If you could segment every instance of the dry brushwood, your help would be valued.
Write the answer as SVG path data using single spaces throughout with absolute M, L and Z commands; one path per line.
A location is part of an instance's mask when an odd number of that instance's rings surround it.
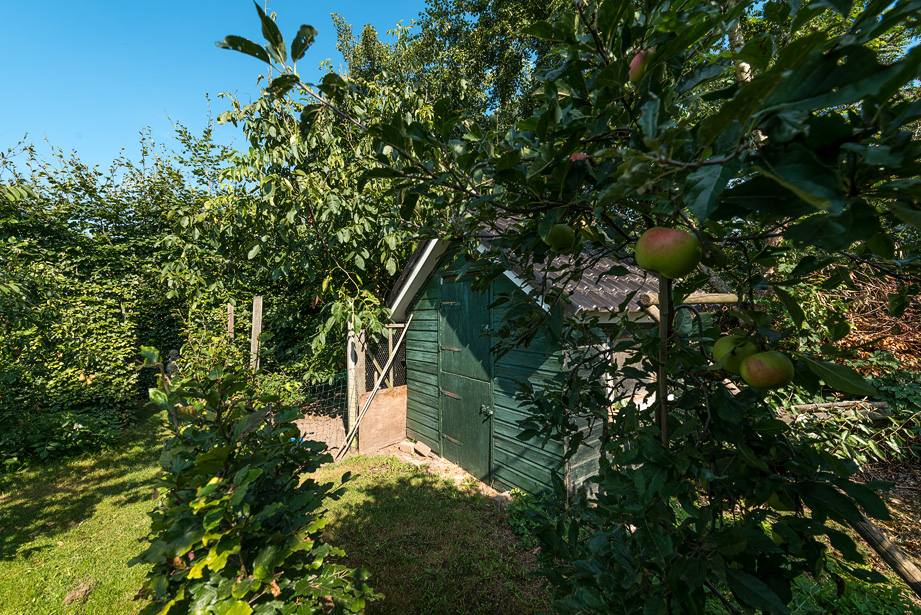
M 871 271 L 859 270 L 853 275 L 857 290 L 838 289 L 834 292 L 839 296 L 843 295 L 851 303 L 847 318 L 853 328 L 841 343 L 843 347 L 852 348 L 865 344 L 869 344 L 866 348 L 857 350 L 858 355 L 865 359 L 871 349 L 888 350 L 907 369 L 915 368 L 921 353 L 921 310 L 917 305 L 912 303 L 899 318 L 889 314 L 889 294 L 897 292 L 897 285 L 894 279 L 881 277 Z M 880 368 L 867 367 L 864 371 L 876 374 Z

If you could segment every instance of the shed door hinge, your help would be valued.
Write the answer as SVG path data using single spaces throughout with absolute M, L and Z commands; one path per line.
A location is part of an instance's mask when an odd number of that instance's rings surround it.
M 459 399 L 459 395 L 450 392 L 442 389 L 442 393 L 446 396 L 450 397 L 454 399 Z
M 457 440 L 451 437 L 446 434 L 442 434 L 444 439 L 446 439 L 450 441 L 459 446 L 463 445 Z
M 460 304 L 458 303 L 460 302 L 452 301 L 443 301 L 439 303 L 442 306 L 452 306 Z
M 445 346 L 440 346 L 441 350 L 451 351 L 456 352 L 460 352 L 460 348 Z

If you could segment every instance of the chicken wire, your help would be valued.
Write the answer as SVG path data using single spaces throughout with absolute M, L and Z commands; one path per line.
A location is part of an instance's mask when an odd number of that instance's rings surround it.
M 402 325 L 390 325 L 378 334 L 368 334 L 366 345 L 365 362 L 365 391 L 371 391 L 374 387 L 402 333 Z M 380 386 L 381 389 L 406 385 L 406 345 L 405 340 L 400 346 L 395 357 Z
M 302 418 L 295 421 L 300 430 L 302 439 L 325 443 L 330 453 L 335 454 L 345 442 L 347 418 L 347 372 L 343 372 L 333 378 L 331 382 L 307 385 L 306 400 L 302 407 L 304 414 Z

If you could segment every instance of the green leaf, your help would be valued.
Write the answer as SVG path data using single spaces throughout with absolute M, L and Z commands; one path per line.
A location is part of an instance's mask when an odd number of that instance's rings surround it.
M 800 146 L 784 152 L 783 156 L 773 160 L 765 160 L 755 168 L 817 209 L 824 210 L 840 211 L 844 204 L 844 196 L 838 179 L 834 172 L 822 164 L 812 153 Z
M 832 486 L 826 483 L 814 481 L 804 481 L 794 487 L 808 506 L 814 510 L 825 508 L 824 512 L 829 515 L 842 517 L 849 520 L 856 521 L 862 520 L 862 515 L 852 500 Z
M 554 34 L 552 25 L 546 21 L 538 21 L 525 27 L 521 31 L 521 33 L 541 39 L 549 40 L 553 38 Z
M 270 65 L 271 60 L 265 49 L 248 39 L 238 36 L 231 35 L 226 37 L 223 41 L 219 41 L 215 43 L 218 47 L 225 49 L 229 49 L 238 51 L 256 58 Z
M 896 202 L 889 205 L 894 215 L 904 222 L 921 230 L 921 210 L 915 209 L 911 204 L 903 202 Z
M 140 355 L 144 360 L 144 364 L 147 365 L 155 364 L 160 362 L 160 358 L 158 350 L 155 348 L 147 346 L 141 346 Z
M 866 486 L 861 484 L 843 480 L 839 486 L 870 516 L 885 521 L 891 519 L 889 511 L 884 501 L 879 494 Z
M 878 391 L 858 373 L 852 368 L 837 364 L 803 357 L 809 368 L 814 374 L 820 378 L 829 386 L 837 390 L 847 393 L 864 396 L 878 396 Z
M 749 120 L 762 103 L 784 79 L 781 75 L 771 74 L 766 73 L 739 87 L 734 96 L 721 107 L 719 111 L 701 122 L 698 131 L 698 136 L 703 147 L 710 144 L 734 121 L 738 121 L 747 129 Z
M 697 86 L 717 78 L 727 71 L 732 69 L 731 64 L 725 64 L 715 63 L 705 65 L 690 73 L 681 80 L 676 87 L 677 93 L 683 93 L 691 90 Z
M 400 215 L 403 220 L 411 221 L 417 204 L 419 200 L 419 194 L 415 192 L 408 192 L 403 199 L 400 208 Z
M 775 614 L 788 614 L 789 610 L 772 589 L 762 581 L 755 577 L 742 571 L 730 568 L 726 570 L 726 580 L 728 585 L 739 600 L 748 606 Z
M 292 61 L 296 62 L 301 59 L 308 48 L 313 44 L 318 31 L 312 25 L 301 25 L 291 45 L 291 55 Z
M 906 286 L 902 286 L 894 293 L 888 293 L 888 310 L 890 315 L 897 318 L 901 317 L 906 310 L 910 302 L 907 295 L 908 289 Z
M 220 603 L 215 611 L 216 615 L 251 615 L 253 611 L 252 607 L 246 602 L 242 600 L 235 600 L 229 601 L 225 600 Z
M 273 79 L 267 89 L 272 94 L 277 97 L 282 97 L 301 80 L 296 74 L 283 74 Z
M 717 199 L 727 186 L 730 179 L 734 176 L 738 169 L 737 162 L 724 165 L 713 165 L 701 167 L 690 173 L 687 179 L 684 200 L 692 214 L 702 222 L 706 220 L 717 208 Z
M 760 34 L 749 39 L 745 44 L 742 49 L 732 56 L 737 60 L 747 62 L 756 70 L 763 70 L 768 67 L 774 51 L 774 42 L 770 34 Z
M 779 286 L 775 285 L 772 287 L 775 294 L 781 301 L 797 328 L 802 327 L 805 317 L 805 313 L 797 300 L 785 290 Z
M 154 389 L 149 389 L 149 394 L 151 401 L 162 408 L 169 408 L 170 406 L 167 394 L 163 391 L 159 389 Z
M 262 24 L 262 34 L 269 44 L 266 48 L 267 50 L 279 64 L 284 64 L 287 58 L 287 52 L 284 40 L 275 22 L 269 17 L 258 3 L 254 0 L 254 4 L 260 17 Z

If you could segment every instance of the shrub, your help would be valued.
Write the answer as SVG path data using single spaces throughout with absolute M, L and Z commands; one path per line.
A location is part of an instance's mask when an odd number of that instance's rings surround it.
M 512 500 L 507 509 L 512 530 L 521 537 L 522 548 L 533 549 L 539 544 L 535 534 L 536 530 L 550 521 L 548 507 L 551 497 L 547 494 L 533 495 L 518 489 L 511 490 Z
M 360 611 L 374 595 L 363 582 L 366 576 L 362 570 L 352 571 L 326 561 L 329 556 L 343 556 L 342 551 L 322 542 L 320 533 L 325 524 L 323 500 L 341 493 L 302 475 L 331 460 L 318 443 L 301 442 L 295 425 L 296 409 L 275 403 L 275 397 L 257 397 L 243 370 L 218 366 L 206 374 L 190 368 L 171 388 L 151 389 L 151 400 L 168 411 L 171 434 L 161 458 L 163 495 L 152 515 L 150 546 L 129 564 L 147 563 L 152 566 L 139 595 L 153 600 L 143 613 L 311 613 Z M 148 359 L 155 359 L 154 351 L 144 350 Z

